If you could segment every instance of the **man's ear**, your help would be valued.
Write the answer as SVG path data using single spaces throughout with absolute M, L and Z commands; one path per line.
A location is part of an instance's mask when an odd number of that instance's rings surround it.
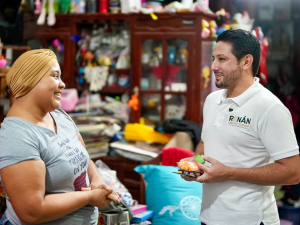
M 241 65 L 244 70 L 252 69 L 253 57 L 252 55 L 248 54 L 245 56 L 244 57 L 242 61 L 242 64 Z

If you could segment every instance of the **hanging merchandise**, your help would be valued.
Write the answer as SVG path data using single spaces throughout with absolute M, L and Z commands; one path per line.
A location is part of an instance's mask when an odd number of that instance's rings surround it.
M 124 93 L 123 95 L 122 93 L 121 100 L 122 102 L 126 104 L 127 104 L 130 99 L 129 94 L 128 93 Z
M 199 11 L 208 12 L 210 12 L 209 5 L 209 0 L 197 0 L 197 7 Z
M 11 48 L 7 48 L 6 50 L 5 57 L 7 61 L 5 66 L 6 68 L 10 68 L 12 66 L 13 54 L 13 49 Z
M 91 84 L 90 85 L 89 90 L 92 91 L 96 92 L 101 90 L 106 84 L 106 80 L 107 81 L 109 67 L 105 66 L 96 66 L 94 67 L 85 67 L 84 72 L 85 76 L 84 76 L 87 82 Z
M 76 11 L 76 0 L 70 0 L 70 13 L 75 13 Z
M 70 0 L 59 0 L 61 1 L 60 4 L 61 2 L 61 7 L 59 8 L 61 8 L 60 12 L 63 14 L 65 14 L 69 13 L 70 7 L 70 3 L 71 5 Z
M 87 0 L 87 13 L 97 13 L 97 0 Z
M 121 12 L 123 13 L 138 12 L 141 7 L 142 2 L 146 0 L 139 1 L 141 0 L 120 0 L 121 2 Z
M 121 74 L 118 78 L 118 84 L 120 87 L 124 87 L 129 86 L 130 82 L 129 81 L 129 75 L 125 74 Z
M 62 42 L 59 42 L 61 41 L 57 38 L 53 40 L 52 43 L 53 46 L 56 47 L 56 51 L 59 52 L 64 52 L 64 46 Z
M 267 64 L 268 44 L 269 46 L 267 37 L 264 37 L 264 35 L 260 27 L 255 27 L 257 28 L 254 28 L 252 33 L 256 36 L 260 43 L 261 51 L 261 58 L 259 67 L 258 76 L 260 80 L 260 83 L 264 86 L 266 86 L 268 83 Z
M 108 1 L 106 0 L 99 0 L 98 4 L 99 8 L 99 13 L 107 13 L 108 11 Z
M 84 83 L 84 77 L 83 79 L 84 73 L 84 67 L 80 67 L 78 71 L 78 75 L 77 80 L 80 85 L 83 85 Z
M 206 89 L 207 88 L 210 81 L 210 76 L 211 74 L 210 67 L 206 65 L 205 64 L 202 68 L 202 76 L 201 74 L 202 79 L 200 88 L 202 89 Z
M 133 109 L 135 111 L 137 111 L 139 108 L 139 100 L 137 95 L 133 94 L 132 96 L 131 94 L 131 99 L 128 101 L 127 105 Z
M 109 0 L 109 4 L 110 12 L 114 13 L 118 13 L 120 10 L 120 0 Z
M 39 15 L 41 12 L 41 1 L 39 0 L 35 0 L 35 4 L 34 2 L 35 7 L 34 14 L 35 14 Z
M 48 6 L 49 6 L 47 21 L 47 25 L 49 26 L 53 26 L 56 22 L 54 6 L 54 0 L 49 0 Z M 39 25 L 43 25 L 45 23 L 46 15 L 46 0 L 42 0 L 42 5 L 41 12 L 38 18 L 37 23 Z
M 77 12 L 80 13 L 85 13 L 86 12 L 85 7 L 86 9 L 86 0 L 77 0 L 79 1 L 78 8 Z
M 7 64 L 7 60 L 5 59 L 3 55 L 1 55 L 0 58 L 0 68 L 5 68 L 6 64 Z
M 173 64 L 175 60 L 176 52 L 176 51 L 174 46 L 170 46 L 168 52 L 168 61 L 167 59 L 168 64 Z

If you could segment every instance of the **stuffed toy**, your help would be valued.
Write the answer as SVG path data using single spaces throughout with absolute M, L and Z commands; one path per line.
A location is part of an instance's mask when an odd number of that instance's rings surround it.
M 54 6 L 54 0 L 49 0 L 49 7 L 47 21 L 47 25 L 49 26 L 53 26 L 56 22 Z M 45 23 L 46 15 L 46 1 L 48 0 L 42 0 L 42 5 L 40 14 L 38 18 L 37 23 L 39 25 L 43 25 Z

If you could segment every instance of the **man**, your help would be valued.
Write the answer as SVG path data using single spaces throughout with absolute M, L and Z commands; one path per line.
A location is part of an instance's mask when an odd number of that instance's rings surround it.
M 200 220 L 207 225 L 279 225 L 279 218 L 274 195 L 274 185 L 281 185 L 296 184 L 300 182 L 300 168 L 299 149 L 293 128 L 291 116 L 287 108 L 269 91 L 263 87 L 255 76 L 258 72 L 260 57 L 260 45 L 256 38 L 249 32 L 242 30 L 228 30 L 219 35 L 212 57 L 213 62 L 211 68 L 216 78 L 216 86 L 223 89 L 212 93 L 206 98 L 203 115 L 203 128 L 200 142 L 197 147 L 194 156 L 183 160 L 194 161 L 196 155 L 200 154 L 210 165 L 197 163 L 200 169 L 204 171 L 203 175 L 197 178 L 181 177 L 188 181 L 195 180 L 203 184 L 203 199 Z

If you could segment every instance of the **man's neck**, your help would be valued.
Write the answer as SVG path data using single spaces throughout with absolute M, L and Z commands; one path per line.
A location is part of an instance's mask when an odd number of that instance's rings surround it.
M 232 98 L 236 97 L 240 95 L 244 92 L 253 84 L 255 79 L 253 77 L 249 77 L 249 78 L 241 80 L 239 80 L 235 83 L 230 86 L 227 90 L 227 98 Z

